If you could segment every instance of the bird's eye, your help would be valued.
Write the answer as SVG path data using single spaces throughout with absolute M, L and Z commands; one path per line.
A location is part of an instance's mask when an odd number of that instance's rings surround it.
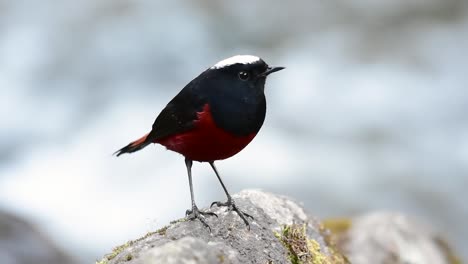
M 244 81 L 248 80 L 250 76 L 248 72 L 242 71 L 238 73 L 238 76 L 240 80 Z

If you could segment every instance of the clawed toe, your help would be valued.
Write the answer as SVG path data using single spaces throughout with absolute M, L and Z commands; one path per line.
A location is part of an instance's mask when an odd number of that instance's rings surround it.
M 215 204 L 217 207 L 229 206 L 230 205 L 226 202 L 214 201 L 216 202 L 213 202 L 210 206 L 211 209 Z
M 193 207 L 192 210 L 187 210 L 186 213 L 186 218 L 189 220 L 193 220 L 197 219 L 206 227 L 211 231 L 211 230 L 210 226 L 206 223 L 205 218 L 205 216 L 214 216 L 218 217 L 217 214 L 216 214 L 212 212 L 208 212 L 200 211 L 197 207 Z
M 197 214 L 204 216 L 214 216 L 218 218 L 218 215 L 216 213 L 210 212 L 206 212 L 198 210 L 197 209 Z M 194 215 L 193 210 L 186 210 L 186 216 L 188 217 L 190 215 Z
M 251 215 L 245 212 L 242 212 L 245 216 L 253 220 L 254 220 L 254 217 Z
M 228 207 L 228 210 L 231 211 L 235 211 L 244 222 L 249 230 L 250 230 L 250 224 L 247 219 L 248 218 L 255 219 L 251 215 L 240 210 L 234 202 L 233 200 L 227 200 L 229 201 L 225 202 L 216 201 L 211 204 L 210 208 L 214 206 L 215 205 L 218 207 L 224 207 L 224 206 Z

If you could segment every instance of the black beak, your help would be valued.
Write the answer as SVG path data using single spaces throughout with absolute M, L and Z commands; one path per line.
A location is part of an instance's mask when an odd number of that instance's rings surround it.
M 267 70 L 259 75 L 261 77 L 265 77 L 274 72 L 275 72 L 285 69 L 285 67 L 268 67 Z

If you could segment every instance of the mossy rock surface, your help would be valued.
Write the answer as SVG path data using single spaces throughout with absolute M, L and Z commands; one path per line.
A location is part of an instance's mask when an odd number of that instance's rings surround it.
M 334 243 L 333 239 L 325 229 L 321 229 L 321 232 L 324 237 L 327 247 L 322 249 L 321 245 L 315 240 L 310 238 L 311 234 L 309 225 L 305 223 L 301 224 L 284 225 L 281 231 L 276 234 L 277 238 L 281 241 L 288 252 L 288 256 L 290 263 L 295 264 L 348 264 L 349 262 L 346 257 L 341 254 Z
M 295 201 L 287 197 L 255 190 L 241 192 L 235 196 L 236 205 L 254 217 L 249 230 L 235 212 L 229 212 L 224 208 L 213 208 L 212 212 L 219 216 L 206 218 L 212 232 L 198 221 L 177 220 L 162 228 L 116 248 L 96 263 L 101 264 L 180 264 L 245 264 L 249 263 L 272 264 L 290 263 L 295 264 L 407 264 L 462 264 L 442 237 L 427 226 L 404 215 L 396 213 L 378 212 L 352 218 L 331 219 L 318 221 L 310 215 Z
M 287 243 L 291 237 L 285 234 L 285 230 L 289 230 L 296 235 L 297 244 L 301 238 L 309 248 L 307 262 L 295 262 L 300 263 L 326 264 L 331 263 L 346 263 L 344 258 L 330 243 L 329 237 L 322 224 L 309 216 L 299 204 L 287 197 L 255 190 L 241 192 L 233 197 L 240 208 L 254 217 L 249 230 L 235 212 L 227 212 L 226 208 L 213 208 L 212 212 L 216 213 L 218 217 L 209 217 L 205 219 L 211 228 L 211 232 L 198 221 L 176 221 L 157 231 L 118 247 L 112 252 L 96 263 L 103 264 L 110 264 L 123 263 L 127 264 L 186 263 L 201 263 L 205 264 L 226 263 L 264 263 L 291 263 L 291 251 Z M 294 233 L 296 229 L 303 233 Z M 342 260 L 342 262 L 331 262 L 335 260 Z

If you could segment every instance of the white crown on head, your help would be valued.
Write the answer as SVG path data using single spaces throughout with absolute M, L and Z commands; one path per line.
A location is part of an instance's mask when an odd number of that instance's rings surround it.
M 251 55 L 236 55 L 218 62 L 213 67 L 212 65 L 211 69 L 217 69 L 221 68 L 235 64 L 251 64 L 257 62 L 261 60 L 259 57 Z

